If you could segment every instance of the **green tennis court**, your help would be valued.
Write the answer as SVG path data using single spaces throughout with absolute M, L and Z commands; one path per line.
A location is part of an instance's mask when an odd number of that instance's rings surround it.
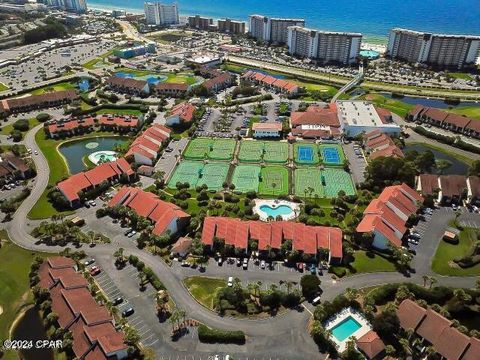
M 264 149 L 265 149 L 263 158 L 265 162 L 270 163 L 283 163 L 287 162 L 288 158 L 288 143 L 284 142 L 265 141 L 264 144 Z
M 186 149 L 183 154 L 185 159 L 204 159 L 208 155 L 213 144 L 213 139 L 201 138 L 197 138 L 190 141 Z
M 286 168 L 279 166 L 268 166 L 261 169 L 261 177 L 259 185 L 259 193 L 265 195 L 271 195 L 275 196 L 280 195 L 287 195 L 289 191 L 288 180 L 288 171 Z
M 320 144 L 319 147 L 322 158 L 322 162 L 326 165 L 343 165 L 345 158 L 342 147 L 336 144 Z
M 299 143 L 294 145 L 294 159 L 297 164 L 310 164 L 310 165 L 319 163 L 319 159 L 318 148 L 316 144 L 306 143 Z
M 294 178 L 295 184 L 294 194 L 298 196 L 303 197 L 313 198 L 316 194 L 319 197 L 324 197 L 324 188 L 321 182 L 321 172 L 319 169 L 312 167 L 308 167 L 304 168 L 300 168 L 295 170 Z
M 170 188 L 176 188 L 176 184 L 179 182 L 184 183 L 188 183 L 190 186 L 190 188 L 194 188 L 196 186 L 202 170 L 204 166 L 203 162 L 187 161 L 182 161 L 177 167 L 169 181 L 167 186 Z
M 225 163 L 209 163 L 204 166 L 201 172 L 201 175 L 197 182 L 196 186 L 207 185 L 208 189 L 217 191 L 223 188 L 223 184 L 226 180 L 229 168 L 229 164 Z
M 215 139 L 212 145 L 211 150 L 208 154 L 209 159 L 222 160 L 232 160 L 236 144 L 236 141 L 232 139 Z
M 250 165 L 240 165 L 235 168 L 234 173 L 232 177 L 232 182 L 235 186 L 235 191 L 247 192 L 250 191 L 258 191 L 259 184 L 260 170 L 261 170 L 260 166 Z
M 356 191 L 351 177 L 349 173 L 341 169 L 327 168 L 322 171 L 321 178 L 322 184 L 325 189 L 325 196 L 329 198 L 337 197 L 340 190 L 342 190 L 348 195 L 355 195 Z
M 248 140 L 241 142 L 240 150 L 238 156 L 238 160 L 242 162 L 260 162 L 262 158 L 264 149 L 264 143 L 260 141 L 252 141 Z

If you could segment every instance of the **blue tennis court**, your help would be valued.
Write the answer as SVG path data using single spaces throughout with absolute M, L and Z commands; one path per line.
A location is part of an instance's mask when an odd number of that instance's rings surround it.
M 298 160 L 303 161 L 313 161 L 313 149 L 310 147 L 303 146 L 299 146 L 298 151 Z
M 323 148 L 323 158 L 325 163 L 330 164 L 341 164 L 341 160 L 339 152 L 337 148 L 331 147 L 327 147 Z

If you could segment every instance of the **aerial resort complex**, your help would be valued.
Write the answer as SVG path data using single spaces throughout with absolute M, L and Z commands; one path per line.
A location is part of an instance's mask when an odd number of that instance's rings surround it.
M 0 1 L 0 359 L 17 360 L 331 360 L 480 360 L 480 12 L 478 0 L 389 1 L 283 2 L 62 0 Z

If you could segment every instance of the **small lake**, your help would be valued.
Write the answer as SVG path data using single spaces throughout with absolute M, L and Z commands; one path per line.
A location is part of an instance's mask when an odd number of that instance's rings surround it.
M 59 147 L 59 151 L 63 155 L 67 162 L 70 174 L 75 174 L 87 169 L 87 168 L 83 161 L 84 157 L 99 151 L 115 150 L 116 145 L 124 145 L 127 140 L 123 137 L 97 137 L 75 141 L 70 141 L 63 144 Z
M 26 311 L 24 315 L 15 326 L 12 335 L 12 339 L 25 340 L 31 340 L 35 342 L 37 340 L 47 340 L 48 337 L 41 318 L 36 308 L 33 307 Z M 33 349 L 31 350 L 20 350 L 21 358 L 25 360 L 54 360 L 54 355 L 52 349 Z
M 458 107 L 467 106 L 480 106 L 480 102 L 477 103 L 473 102 L 461 102 L 457 104 L 450 104 L 446 103 L 441 99 L 425 98 L 405 96 L 401 97 L 392 96 L 392 93 L 381 93 L 381 95 L 387 98 L 401 101 L 402 102 L 413 105 L 417 105 L 418 104 L 429 107 L 433 107 L 442 109 L 446 109 L 450 107 L 454 108 Z
M 442 152 L 421 144 L 415 144 L 413 145 L 407 145 L 402 149 L 405 153 L 409 151 L 415 150 L 419 152 L 419 153 L 424 152 L 428 150 L 432 151 L 432 152 L 437 160 L 449 160 L 452 164 L 451 166 L 443 171 L 443 174 L 448 175 L 468 175 L 469 165 L 448 154 Z M 433 168 L 433 173 L 435 170 Z

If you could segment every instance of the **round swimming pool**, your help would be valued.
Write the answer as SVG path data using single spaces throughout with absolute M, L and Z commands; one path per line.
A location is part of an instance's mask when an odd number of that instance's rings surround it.
M 114 161 L 117 159 L 117 153 L 114 151 L 98 151 L 89 155 L 88 158 L 90 161 L 96 165 L 100 163 L 102 163 Z

